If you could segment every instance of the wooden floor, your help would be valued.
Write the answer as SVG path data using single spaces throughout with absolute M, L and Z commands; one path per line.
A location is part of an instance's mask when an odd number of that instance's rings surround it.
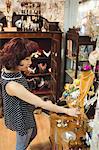
M 39 114 L 35 114 L 35 116 L 37 124 L 38 133 L 36 137 L 32 142 L 28 149 L 29 150 L 50 150 L 49 133 L 50 135 L 50 124 L 48 115 L 44 114 L 46 113 L 43 113 Z M 4 124 L 4 120 L 2 119 L 0 119 L 0 150 L 15 150 L 16 141 L 16 137 L 15 132 L 12 131 L 6 128 Z

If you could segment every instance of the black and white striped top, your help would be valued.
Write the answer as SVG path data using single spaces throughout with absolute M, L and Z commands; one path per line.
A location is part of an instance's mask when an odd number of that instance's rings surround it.
M 1 76 L 2 82 L 2 94 L 3 100 L 4 114 L 5 124 L 7 127 L 8 128 L 14 131 L 20 132 L 18 133 L 21 135 L 23 135 L 27 133 L 27 130 L 36 126 L 35 118 L 34 117 L 33 112 L 35 108 L 36 107 L 32 105 L 26 102 L 25 102 L 14 96 L 9 96 L 6 92 L 5 87 L 8 82 L 13 81 L 17 82 L 21 84 L 26 88 L 28 89 L 28 85 L 26 80 L 24 76 L 19 72 L 15 73 L 8 73 L 2 72 Z

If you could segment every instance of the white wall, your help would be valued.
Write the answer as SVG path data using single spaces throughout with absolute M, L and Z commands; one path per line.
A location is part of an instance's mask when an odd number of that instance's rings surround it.
M 64 10 L 65 8 L 64 15 L 64 30 L 65 32 L 69 29 L 67 28 L 72 28 L 72 27 L 77 25 L 77 19 L 78 11 L 79 1 L 77 0 L 65 0 L 65 3 L 64 8 L 65 6 Z
M 33 2 L 41 2 L 41 13 L 43 17 L 44 17 L 50 21 L 55 22 L 53 21 L 58 22 L 59 22 L 59 25 L 63 32 L 64 28 L 64 0 L 30 0 Z M 22 0 L 11 0 L 12 2 L 12 4 L 14 11 L 16 10 L 17 12 L 19 8 L 20 10 L 20 2 L 24 1 Z M 3 11 L 4 11 L 5 6 L 4 4 L 5 0 L 0 0 L 0 10 Z

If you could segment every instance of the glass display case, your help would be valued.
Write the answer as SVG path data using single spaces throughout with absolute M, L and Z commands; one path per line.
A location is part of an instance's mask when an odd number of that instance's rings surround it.
M 92 41 L 91 38 L 92 37 L 86 36 L 81 36 L 79 35 L 79 31 L 77 29 L 73 28 L 74 29 L 69 29 L 69 30 L 66 35 L 66 44 L 65 55 L 66 53 L 65 62 L 65 82 L 71 82 L 78 77 L 79 77 L 79 74 L 82 69 L 84 69 L 85 65 L 87 68 L 89 65 L 88 57 L 90 53 L 90 52 L 94 50 L 96 45 L 96 41 Z

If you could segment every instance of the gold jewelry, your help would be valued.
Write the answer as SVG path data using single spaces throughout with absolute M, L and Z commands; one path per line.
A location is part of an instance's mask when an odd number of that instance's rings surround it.
M 83 80 L 91 76 L 92 74 L 93 76 L 93 72 L 91 71 L 84 71 L 82 74 L 81 79 L 83 79 Z M 87 73 L 90 72 L 87 76 L 85 74 Z M 83 76 L 84 76 L 84 77 L 83 78 Z
M 85 72 L 83 72 L 80 80 L 82 80 L 80 81 L 80 87 L 79 88 L 80 89 L 80 96 L 78 97 L 78 106 L 79 106 L 83 108 L 84 107 L 84 99 L 88 92 L 92 84 L 94 79 L 94 73 L 92 71 L 89 73 L 89 71 Z M 86 76 L 87 73 L 88 75 Z M 85 76 L 84 76 L 85 75 Z
M 88 89 L 91 87 L 94 78 L 94 73 L 92 72 L 88 75 L 84 77 L 83 76 L 81 77 L 80 87 L 79 88 L 80 88 L 80 91 L 81 93 L 84 93 L 85 90 L 86 90 L 86 87 L 89 87 L 87 90 L 87 93 L 89 91 Z M 81 88 L 83 88 L 82 86 L 85 86 L 85 88 L 82 90 Z M 86 80 L 87 79 L 87 81 Z M 84 82 L 86 82 L 84 83 Z M 89 78 L 90 77 L 90 78 Z M 85 83 L 86 83 L 86 84 Z M 83 85 L 82 85 L 83 84 Z

